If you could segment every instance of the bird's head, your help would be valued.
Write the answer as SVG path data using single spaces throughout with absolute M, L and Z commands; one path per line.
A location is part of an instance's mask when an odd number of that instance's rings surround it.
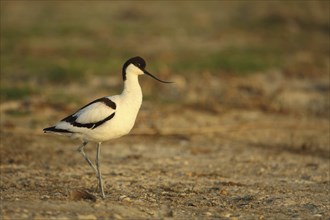
M 138 56 L 136 57 L 131 58 L 124 63 L 122 71 L 123 76 L 123 80 L 125 81 L 127 77 L 126 78 L 127 74 L 143 75 L 145 74 L 155 79 L 160 82 L 165 83 L 171 83 L 173 82 L 164 81 L 159 79 L 150 73 L 145 69 L 146 65 L 146 63 L 144 59 Z

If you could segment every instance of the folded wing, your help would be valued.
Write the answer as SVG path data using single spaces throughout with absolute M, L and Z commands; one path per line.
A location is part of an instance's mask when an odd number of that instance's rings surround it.
M 86 105 L 73 114 L 63 119 L 56 125 L 52 127 L 46 128 L 43 130 L 46 132 L 53 132 L 62 133 L 75 132 L 76 128 L 83 128 L 94 129 L 99 126 L 112 119 L 115 115 L 116 108 L 116 104 L 108 97 L 104 97 L 96 100 Z

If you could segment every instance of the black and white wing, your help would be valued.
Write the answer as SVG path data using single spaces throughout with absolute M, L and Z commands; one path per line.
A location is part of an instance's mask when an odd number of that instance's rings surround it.
M 112 119 L 115 115 L 116 107 L 116 103 L 109 98 L 111 97 L 103 97 L 92 102 L 86 105 L 73 114 L 63 119 L 54 126 L 43 129 L 45 133 L 46 132 L 53 132 L 57 133 L 66 134 L 78 133 L 83 128 L 90 129 L 94 129 L 100 126 L 106 122 Z

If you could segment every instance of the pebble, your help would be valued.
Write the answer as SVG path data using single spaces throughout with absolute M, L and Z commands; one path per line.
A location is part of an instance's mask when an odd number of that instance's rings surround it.
M 131 202 L 132 201 L 131 198 L 130 198 L 127 196 L 125 195 L 123 195 L 119 197 L 119 201 L 120 200 L 124 202 Z
M 205 212 L 204 214 L 207 216 L 212 216 L 212 213 L 210 212 Z
M 63 216 L 62 216 L 53 217 L 57 220 L 59 219 L 62 220 L 71 220 L 67 217 Z M 38 219 L 40 220 L 40 218 Z
M 55 192 L 53 195 L 56 197 L 61 197 L 63 195 L 59 192 Z M 48 195 L 48 197 L 49 197 L 49 196 Z
M 128 202 L 132 202 L 131 198 L 127 197 L 125 198 L 121 201 Z
M 124 195 L 121 195 L 119 198 L 119 200 L 122 200 L 128 196 Z
M 33 219 L 38 220 L 46 218 L 40 214 L 36 214 L 33 218 Z
M 148 201 L 151 202 L 156 202 L 156 199 L 152 198 L 148 198 Z
M 23 219 L 25 219 L 29 217 L 29 215 L 25 213 L 22 213 L 20 217 Z
M 227 218 L 231 217 L 231 214 L 230 213 L 226 213 L 225 212 L 224 217 Z
M 94 208 L 97 208 L 101 206 L 101 204 L 99 203 L 95 203 L 94 206 Z
M 171 205 L 161 205 L 159 215 L 160 219 L 164 219 L 164 217 L 173 217 L 173 211 L 170 206 Z
M 47 195 L 43 195 L 40 197 L 42 200 L 46 200 L 50 198 L 51 197 Z
M 78 220 L 96 220 L 97 219 L 96 216 L 89 214 L 91 215 L 78 215 Z
M 113 218 L 116 219 L 123 219 L 122 216 L 121 216 L 118 214 L 113 214 Z
M 75 191 L 71 191 L 69 196 L 70 198 L 71 199 L 75 201 L 82 200 L 90 200 L 94 202 L 96 202 L 97 198 L 92 194 L 86 191 L 82 190 L 73 190 Z
M 166 191 L 164 191 L 160 193 L 162 194 L 160 195 L 170 195 L 170 193 Z
M 220 190 L 220 194 L 223 195 L 228 195 L 228 191 L 227 191 L 223 189 L 224 190 Z

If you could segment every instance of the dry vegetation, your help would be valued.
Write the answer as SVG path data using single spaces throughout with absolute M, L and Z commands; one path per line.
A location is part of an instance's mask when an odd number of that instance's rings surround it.
M 292 1 L 248 2 L 238 1 L 200 2 L 196 1 L 170 2 L 123 2 L 5 1 L 1 2 L 1 132 L 0 165 L 1 219 L 172 219 L 330 219 L 329 191 L 330 187 L 329 110 L 329 1 Z M 121 65 L 126 59 L 136 55 L 142 55 L 148 62 L 148 70 L 163 79 L 175 81 L 175 85 L 162 85 L 145 76 L 140 79 L 144 94 L 144 102 L 132 135 L 105 143 L 102 149 L 102 165 L 108 198 L 102 200 L 96 193 L 96 182 L 93 172 L 75 150 L 80 142 L 42 134 L 42 128 L 52 124 L 91 100 L 121 92 Z M 96 149 L 91 144 L 87 146 L 87 154 L 94 155 Z

